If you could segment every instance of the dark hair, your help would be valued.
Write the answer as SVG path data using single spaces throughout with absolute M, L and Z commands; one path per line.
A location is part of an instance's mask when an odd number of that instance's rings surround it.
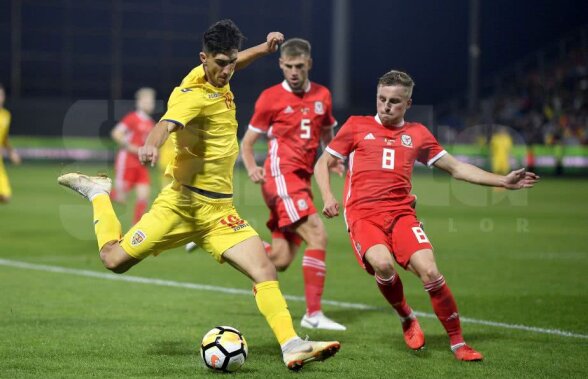
M 203 51 L 208 54 L 227 53 L 234 49 L 239 50 L 242 42 L 245 38 L 235 23 L 229 19 L 225 19 L 217 22 L 211 26 L 209 28 L 203 35 L 202 44 Z
M 282 56 L 296 57 L 301 56 L 305 56 L 310 57 L 311 53 L 311 47 L 310 43 L 306 40 L 299 38 L 293 38 L 287 40 L 281 45 L 280 50 Z

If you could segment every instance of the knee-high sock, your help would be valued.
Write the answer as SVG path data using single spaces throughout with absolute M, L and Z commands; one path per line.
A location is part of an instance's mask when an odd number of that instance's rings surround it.
M 443 275 L 441 277 L 424 285 L 426 291 L 429 293 L 434 311 L 438 318 L 449 335 L 451 346 L 464 342 L 462 334 L 457 306 L 454 298 L 450 290 L 445 281 Z
M 140 220 L 146 209 L 148 205 L 148 204 L 147 200 L 145 200 L 141 199 L 136 201 L 134 212 L 133 224 L 135 224 Z
M 405 319 L 412 313 L 412 309 L 408 306 L 404 295 L 402 283 L 397 273 L 395 273 L 389 278 L 385 279 L 381 278 L 377 275 L 375 277 L 378 287 L 381 293 L 397 312 L 401 319 Z
M 292 319 L 285 300 L 280 290 L 278 281 L 267 281 L 255 285 L 254 289 L 256 302 L 259 310 L 266 319 L 270 327 L 274 333 L 278 341 L 281 345 L 293 338 L 298 337 L 293 327 Z
M 96 196 L 92 199 L 93 213 L 95 233 L 97 238 L 99 250 L 107 243 L 111 241 L 118 241 L 122 235 L 122 227 L 114 211 L 108 194 L 101 194 Z
M 325 250 L 315 249 L 307 249 L 304 254 L 302 265 L 305 289 L 305 295 L 307 307 L 306 313 L 310 315 L 321 310 L 321 302 L 324 286 L 326 273 L 325 256 Z

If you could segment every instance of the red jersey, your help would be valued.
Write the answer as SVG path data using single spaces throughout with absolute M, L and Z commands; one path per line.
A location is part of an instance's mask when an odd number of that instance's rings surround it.
M 411 176 L 415 161 L 431 166 L 446 153 L 426 127 L 419 123 L 404 122 L 399 126 L 386 127 L 382 125 L 378 115 L 374 116 L 353 116 L 348 119 L 326 149 L 331 155 L 343 159 L 349 157 L 349 168 L 346 179 L 344 199 L 346 217 L 351 225 L 355 220 L 383 212 L 414 212 L 410 206 L 414 198 L 410 194 L 412 189 Z
M 135 111 L 129 113 L 123 117 L 119 124 L 123 126 L 125 130 L 126 140 L 128 143 L 136 146 L 143 146 L 149 133 L 155 124 L 152 118 L 144 112 Z
M 293 93 L 286 80 L 280 84 L 273 86 L 263 91 L 256 102 L 254 114 L 248 128 L 259 133 L 267 134 L 268 140 L 268 156 L 265 162 L 265 171 L 274 177 L 297 171 L 311 175 L 322 132 L 326 128 L 333 128 L 337 124 L 332 114 L 332 101 L 330 91 L 325 87 L 310 81 L 308 88 L 301 94 Z

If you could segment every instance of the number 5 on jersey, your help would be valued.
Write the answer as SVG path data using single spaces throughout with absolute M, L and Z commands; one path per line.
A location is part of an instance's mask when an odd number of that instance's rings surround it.
M 311 121 L 310 119 L 306 119 L 302 118 L 300 126 L 301 130 L 300 138 L 305 139 L 310 139 L 311 137 Z

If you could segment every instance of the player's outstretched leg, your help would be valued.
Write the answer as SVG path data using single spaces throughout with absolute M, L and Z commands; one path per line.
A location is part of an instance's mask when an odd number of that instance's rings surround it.
M 105 176 L 89 176 L 77 173 L 69 173 L 58 177 L 58 183 L 76 192 L 85 198 L 91 201 L 93 207 L 94 225 L 96 235 L 99 249 L 100 250 L 108 243 L 112 241 L 118 241 L 121 237 L 122 230 L 121 225 L 112 207 L 109 195 L 111 190 L 112 184 L 111 179 Z
M 285 300 L 280 290 L 275 267 L 264 251 L 263 245 L 259 237 L 255 236 L 242 241 L 224 252 L 223 258 L 240 271 L 247 274 L 255 283 L 254 290 L 256 303 L 260 312 L 265 318 L 282 348 L 283 360 L 287 367 L 292 370 L 298 370 L 308 363 L 316 361 L 322 361 L 334 355 L 340 348 L 340 343 L 336 341 L 324 342 L 304 341 L 296 333 L 293 326 L 292 319 Z

